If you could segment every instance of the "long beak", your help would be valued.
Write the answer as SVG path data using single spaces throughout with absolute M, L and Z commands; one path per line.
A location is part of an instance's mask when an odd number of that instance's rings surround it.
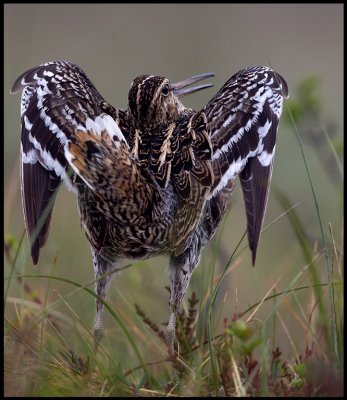
M 210 77 L 214 77 L 216 75 L 213 73 L 203 73 L 205 74 L 201 74 L 193 76 L 182 81 L 171 85 L 173 89 L 174 94 L 177 96 L 184 96 L 195 92 L 204 89 L 214 86 L 211 83 L 194 86 L 193 87 L 184 89 L 185 87 L 190 85 L 194 83 Z

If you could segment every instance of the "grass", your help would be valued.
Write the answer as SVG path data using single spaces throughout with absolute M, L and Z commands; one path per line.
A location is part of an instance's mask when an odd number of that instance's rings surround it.
M 5 238 L 4 256 L 7 268 L 5 279 L 4 396 L 202 396 L 343 396 L 344 343 L 343 338 L 343 231 L 337 232 L 338 227 L 329 222 L 325 223 L 321 213 L 320 202 L 297 125 L 300 121 L 289 113 L 288 118 L 297 138 L 311 195 L 311 200 L 318 229 L 313 235 L 299 213 L 301 203 L 293 205 L 287 193 L 273 185 L 272 190 L 283 212 L 262 230 L 269 231 L 285 220 L 290 224 L 295 240 L 295 245 L 303 256 L 289 261 L 290 273 L 281 265 L 276 266 L 277 275 L 262 286 L 257 300 L 250 304 L 238 304 L 237 291 L 235 297 L 236 308 L 233 315 L 227 307 L 227 293 L 222 289 L 229 275 L 238 271 L 246 248 L 245 235 L 240 235 L 239 242 L 228 259 L 218 268 L 219 246 L 225 234 L 226 218 L 202 259 L 197 282 L 177 316 L 176 338 L 179 356 L 175 359 L 167 359 L 163 326 L 146 313 L 146 306 L 109 300 L 104 303 L 111 323 L 96 355 L 93 351 L 91 326 L 76 306 L 79 296 L 83 296 L 83 303 L 93 307 L 96 296 L 93 290 L 94 281 L 77 281 L 58 274 L 55 267 L 57 259 L 53 260 L 48 273 L 26 273 L 22 267 L 26 253 L 24 235 L 17 240 L 11 235 Z M 343 171 L 338 153 L 326 130 L 322 128 L 326 139 L 325 150 L 332 152 L 342 185 Z M 302 119 L 301 105 L 288 103 Z M 311 109 L 307 97 L 308 88 L 305 84 L 305 109 Z M 61 292 L 58 283 L 68 284 L 69 290 Z M 308 96 L 317 112 L 317 101 Z M 41 283 L 38 291 L 35 282 Z
M 162 354 L 160 358 L 144 362 L 129 332 L 127 345 L 138 358 L 132 357 L 131 368 L 125 370 L 114 351 L 101 345 L 98 355 L 93 354 L 88 337 L 81 335 L 77 350 L 71 347 L 63 332 L 77 325 L 90 335 L 89 329 L 72 311 L 72 318 L 55 310 L 56 304 L 46 304 L 30 292 L 30 286 L 27 282 L 27 294 L 31 299 L 24 300 L 8 298 L 8 305 L 15 306 L 17 318 L 10 320 L 5 317 L 5 395 L 62 396 L 140 396 L 185 395 L 189 396 L 244 395 L 254 396 L 265 395 L 291 396 L 312 395 L 338 395 L 342 393 L 342 358 L 336 358 L 330 342 L 322 332 L 328 328 L 322 325 L 329 318 L 314 320 L 317 302 L 324 301 L 324 297 L 314 300 L 309 315 L 305 306 L 299 302 L 303 315 L 297 316 L 307 329 L 307 347 L 303 353 L 297 352 L 293 359 L 283 359 L 281 349 L 271 347 L 271 331 L 276 330 L 276 324 L 282 324 L 283 305 L 299 291 L 311 291 L 314 298 L 316 294 L 314 285 L 302 285 L 302 281 L 311 271 L 310 265 L 305 265 L 285 292 L 278 292 L 276 283 L 264 298 L 224 324 L 224 329 L 213 337 L 197 332 L 197 321 L 200 317 L 198 306 L 199 302 L 194 293 L 188 301 L 188 310 L 183 309 L 178 313 L 177 336 L 180 355 L 175 361 L 166 360 L 163 330 L 147 317 L 140 307 L 136 305 L 136 312 L 153 336 L 157 337 Z M 334 293 L 334 308 L 341 306 L 342 288 L 337 274 L 333 283 Z M 271 302 L 271 310 L 267 319 L 261 321 L 257 320 L 257 311 L 265 302 Z M 342 344 L 342 320 L 338 318 L 338 336 Z M 313 261 L 317 266 L 322 256 L 322 252 L 315 254 Z M 108 308 L 116 322 L 121 322 L 109 304 Z M 319 283 L 322 292 L 327 289 L 329 283 Z M 16 278 L 29 282 L 31 276 L 21 276 Z M 58 299 L 69 308 L 67 297 Z M 340 260 L 335 258 L 336 270 L 341 267 Z M 286 327 L 287 339 L 291 340 L 290 328 Z M 62 278 L 37 276 L 41 279 L 60 279 Z M 96 295 L 84 286 L 87 295 Z M 149 332 L 140 327 L 143 336 Z M 338 249 L 333 247 L 334 254 L 338 254 Z M 82 287 L 71 281 L 74 286 Z M 337 309 L 336 315 L 342 316 Z
M 279 291 L 279 283 L 275 282 L 258 302 L 234 316 L 232 321 L 225 320 L 223 329 L 215 335 L 211 329 L 199 333 L 197 321 L 203 319 L 199 326 L 215 326 L 215 314 L 212 301 L 206 305 L 208 312 L 201 311 L 201 303 L 194 292 L 188 300 L 188 308 L 179 311 L 176 336 L 179 346 L 179 357 L 175 360 L 166 360 L 163 328 L 158 327 L 137 304 L 134 309 L 141 321 L 137 321 L 140 338 L 135 339 L 131 328 L 111 303 L 105 304 L 115 323 L 121 326 L 127 339 L 126 347 L 131 355 L 131 361 L 126 368 L 114 349 L 102 345 L 96 357 L 91 348 L 91 330 L 69 305 L 78 291 L 83 290 L 86 296 L 97 296 L 89 287 L 93 282 L 83 285 L 52 275 L 17 275 L 16 280 L 24 286 L 25 298 L 6 297 L 7 309 L 12 307 L 16 310 L 14 318 L 5 317 L 5 395 L 58 396 L 215 396 L 219 395 L 234 396 L 303 396 L 342 395 L 343 369 L 342 271 L 342 257 L 331 230 L 329 254 L 332 282 L 320 282 L 316 274 L 324 260 L 325 249 L 312 249 L 312 258 L 303 266 L 285 291 Z M 276 335 L 277 325 L 282 323 L 288 341 L 292 341 L 290 329 L 283 321 L 283 314 L 290 298 L 297 307 L 290 306 L 289 312 L 305 327 L 306 335 L 303 339 L 307 344 L 304 352 L 298 351 L 293 343 L 293 358 L 283 358 L 281 349 L 271 345 L 272 335 Z M 30 280 L 34 279 L 65 280 L 74 288 L 68 295 L 60 296 L 57 301 L 48 303 L 46 295 L 40 297 L 30 289 Z M 143 347 L 149 333 L 156 342 L 160 356 L 149 361 L 143 355 Z M 271 304 L 267 319 L 257 319 L 258 310 L 266 303 Z M 296 295 L 305 291 L 313 298 L 310 307 L 304 305 Z M 70 330 L 80 338 L 73 348 L 65 334 Z M 64 304 L 70 315 L 57 311 L 58 304 Z M 224 272 L 218 278 L 213 290 L 218 291 Z M 237 262 L 237 258 L 230 260 L 225 269 Z M 330 286 L 334 296 L 326 296 Z M 331 311 L 333 307 L 335 316 L 334 325 Z M 308 277 L 311 283 L 304 284 Z M 335 328 L 335 335 L 330 334 Z

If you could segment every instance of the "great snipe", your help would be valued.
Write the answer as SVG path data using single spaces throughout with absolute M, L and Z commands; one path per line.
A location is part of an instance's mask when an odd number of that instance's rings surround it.
M 169 304 L 171 313 L 167 331 L 167 342 L 170 355 L 174 354 L 175 312 L 179 307 L 187 289 L 192 272 L 199 262 L 201 250 L 214 233 L 228 207 L 235 179 L 239 174 L 245 202 L 249 244 L 254 264 L 267 201 L 274 157 L 277 130 L 284 97 L 288 95 L 287 85 L 283 78 L 268 67 L 249 67 L 233 75 L 201 111 L 196 112 L 182 105 L 179 97 L 212 85 L 186 87 L 214 74 L 202 74 L 172 85 L 165 77 L 146 75 L 140 76 L 133 81 L 128 95 L 128 108 L 124 110 L 116 109 L 104 100 L 83 71 L 75 64 L 65 61 L 55 61 L 33 68 L 21 75 L 14 84 L 11 93 L 23 91 L 21 101 L 21 178 L 22 196 L 26 227 L 30 240 L 32 261 L 37 265 L 40 249 L 47 240 L 55 195 L 62 179 L 77 195 L 81 221 L 92 250 L 96 279 L 112 271 L 120 258 L 143 259 L 165 253 L 170 256 L 169 275 L 171 293 Z M 103 336 L 102 318 L 103 303 L 97 300 L 94 333 L 97 344 Z M 96 281 L 96 293 L 105 300 L 111 278 L 110 274 Z

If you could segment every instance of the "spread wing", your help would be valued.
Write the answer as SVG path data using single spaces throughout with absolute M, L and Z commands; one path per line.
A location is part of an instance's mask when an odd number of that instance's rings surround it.
M 47 63 L 31 69 L 20 76 L 13 85 L 11 93 L 16 93 L 22 91 L 21 104 L 21 123 L 22 127 L 21 138 L 21 178 L 22 200 L 26 227 L 31 245 L 31 253 L 34 264 L 38 262 L 40 248 L 44 245 L 47 240 L 54 201 L 59 184 L 63 180 L 73 190 L 70 167 L 65 155 L 65 145 L 69 142 L 75 142 L 75 131 L 93 132 L 98 135 L 106 131 L 112 140 L 127 142 L 118 126 L 122 126 L 125 135 L 127 133 L 125 113 L 115 109 L 106 102 L 82 70 L 75 64 L 65 61 L 56 61 Z
M 202 110 L 206 115 L 211 143 L 213 148 L 212 165 L 214 176 L 214 180 L 209 199 L 213 198 L 239 175 L 243 192 L 246 210 L 249 245 L 252 252 L 252 260 L 254 264 L 268 197 L 270 183 L 275 150 L 277 129 L 282 110 L 283 98 L 288 96 L 288 89 L 285 80 L 278 74 L 268 67 L 250 67 L 232 76 L 220 90 Z

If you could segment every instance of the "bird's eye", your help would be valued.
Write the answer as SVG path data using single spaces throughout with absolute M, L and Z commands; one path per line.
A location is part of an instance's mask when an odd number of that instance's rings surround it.
M 169 85 L 167 84 L 165 84 L 162 89 L 162 94 L 163 96 L 167 96 L 169 93 Z

